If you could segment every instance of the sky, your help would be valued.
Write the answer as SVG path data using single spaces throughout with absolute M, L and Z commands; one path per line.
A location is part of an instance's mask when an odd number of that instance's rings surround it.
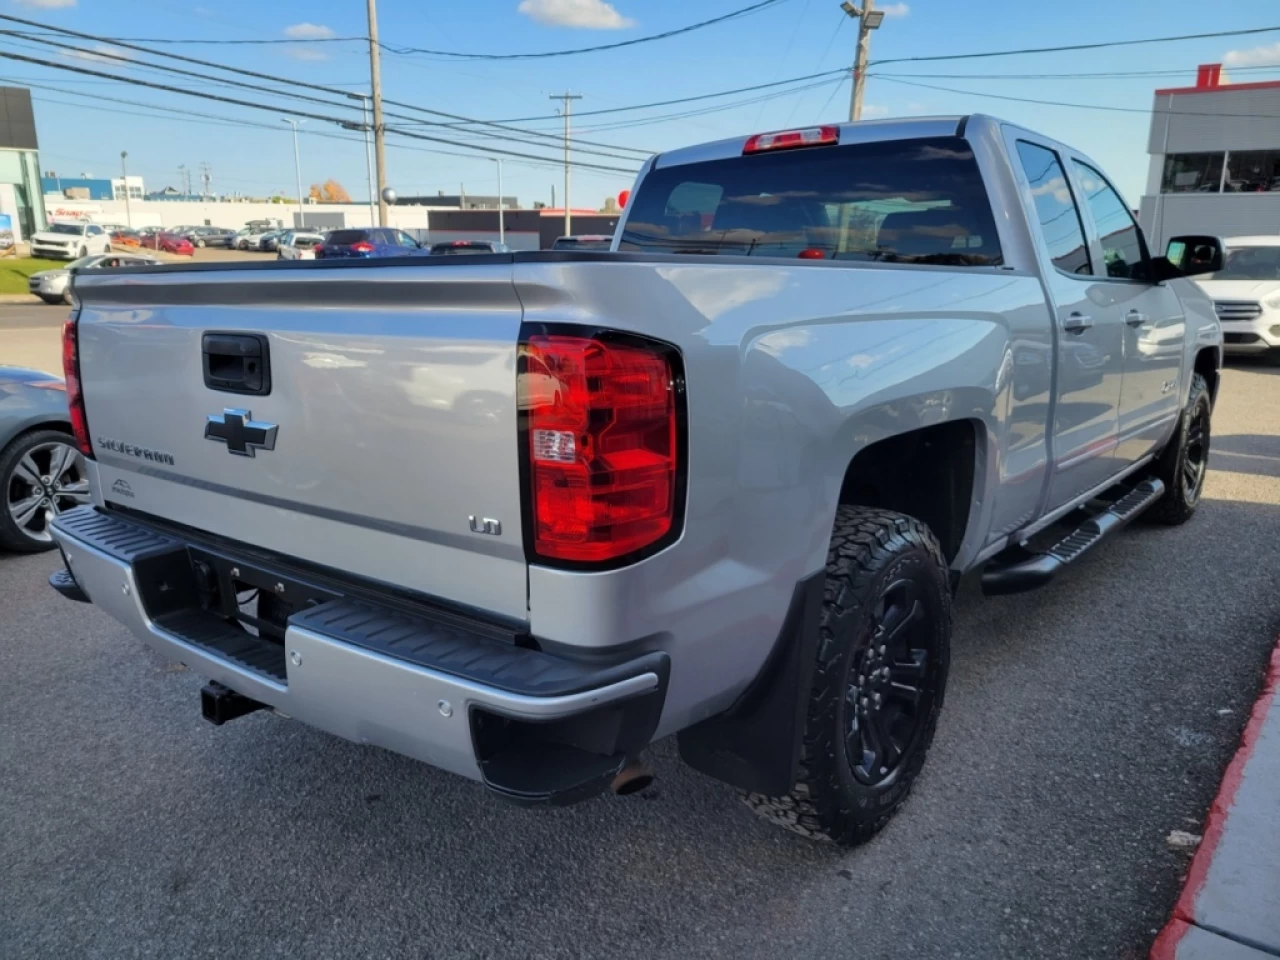
M 707 94 L 847 68 L 852 60 L 857 27 L 834 0 L 777 0 L 757 12 L 683 35 L 602 52 L 524 60 L 464 60 L 408 50 L 496 54 L 547 52 L 633 40 L 739 10 L 754 0 L 378 0 L 380 39 L 397 50 L 381 54 L 384 99 L 483 120 L 518 120 L 531 144 L 400 106 L 386 124 L 451 141 L 447 144 L 388 136 L 387 181 L 400 194 L 497 193 L 497 164 L 473 150 L 485 145 L 548 158 L 541 162 L 510 157 L 503 163 L 504 193 L 526 205 L 563 199 L 558 93 L 579 95 L 572 108 L 578 159 L 615 170 L 574 169 L 573 205 L 595 207 L 630 185 L 643 154 L 713 139 L 847 118 L 850 87 L 848 77 L 826 78 L 682 105 L 590 115 L 597 111 Z M 1020 0 L 880 0 L 887 17 L 873 35 L 863 118 L 989 113 L 1063 140 L 1099 161 L 1135 208 L 1146 181 L 1148 114 L 1155 88 L 1193 85 L 1197 63 L 1225 62 L 1235 82 L 1280 79 L 1280 6 L 1273 0 L 1076 0 L 1069 4 L 1033 4 Z M 69 40 L 92 52 L 77 53 L 0 35 L 0 51 L 251 101 L 267 109 L 220 103 L 1 58 L 0 83 L 32 86 L 43 167 L 64 176 L 119 176 L 121 150 L 150 190 L 181 185 L 179 168 L 209 166 L 215 192 L 295 194 L 291 111 L 317 114 L 298 127 L 303 186 L 335 178 L 359 201 L 367 197 L 364 139 L 325 117 L 360 122 L 358 101 L 271 80 L 252 80 L 88 40 Z M 0 12 L 111 39 L 290 40 L 287 44 L 145 44 L 154 48 L 329 88 L 368 92 L 368 43 L 330 40 L 367 34 L 366 4 L 360 0 L 0 0 Z M 877 61 L 1251 28 L 1277 26 L 1268 33 L 1098 50 L 936 62 Z M 177 78 L 143 65 L 164 62 L 201 75 Z M 266 92 L 213 85 L 214 78 L 260 83 Z M 325 104 L 289 99 L 281 91 L 320 97 Z M 38 29 L 0 21 L 0 29 L 34 32 Z M 1015 98 L 1084 105 L 1055 106 Z

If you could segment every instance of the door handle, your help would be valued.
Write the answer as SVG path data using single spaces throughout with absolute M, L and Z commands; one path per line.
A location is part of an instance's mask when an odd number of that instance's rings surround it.
M 1125 314 L 1125 321 L 1128 326 L 1133 327 L 1139 327 L 1146 323 L 1147 319 L 1146 315 L 1136 310 L 1131 310 Z
M 1077 312 L 1073 312 L 1067 316 L 1063 324 L 1063 329 L 1069 333 L 1078 334 L 1083 332 L 1093 326 L 1093 320 L 1091 316 Z
M 269 343 L 265 334 L 205 333 L 202 338 L 202 351 L 204 384 L 211 389 L 225 392 L 256 395 L 268 395 L 271 390 Z

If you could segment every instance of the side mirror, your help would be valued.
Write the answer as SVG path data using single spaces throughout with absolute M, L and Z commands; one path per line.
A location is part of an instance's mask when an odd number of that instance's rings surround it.
M 1168 244 L 1165 259 L 1176 268 L 1181 276 L 1196 276 L 1221 270 L 1224 262 L 1224 248 L 1221 238 L 1205 235 L 1186 235 L 1171 238 Z

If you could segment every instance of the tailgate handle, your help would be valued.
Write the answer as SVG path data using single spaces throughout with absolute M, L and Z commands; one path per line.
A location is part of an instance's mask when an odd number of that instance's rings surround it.
M 261 334 L 211 332 L 203 334 L 202 341 L 204 384 L 211 389 L 226 392 L 254 395 L 268 395 L 271 388 L 268 338 Z

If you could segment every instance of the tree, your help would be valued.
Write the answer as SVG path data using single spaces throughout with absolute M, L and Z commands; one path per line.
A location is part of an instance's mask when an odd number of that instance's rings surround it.
M 310 198 L 318 202 L 331 203 L 352 203 L 350 196 L 343 186 L 334 179 L 328 179 L 322 184 L 311 184 L 309 191 Z

